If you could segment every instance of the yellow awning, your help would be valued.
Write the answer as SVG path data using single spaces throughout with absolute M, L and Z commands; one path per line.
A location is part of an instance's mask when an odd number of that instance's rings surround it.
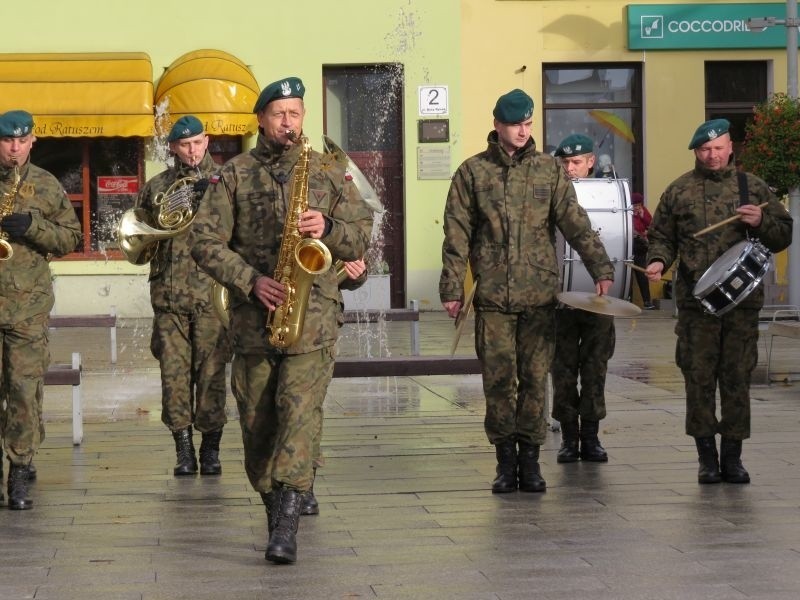
M 204 49 L 190 52 L 177 59 L 166 69 L 157 86 L 155 96 L 158 129 L 160 134 L 165 135 L 173 123 L 184 115 L 194 115 L 204 123 L 206 133 L 213 135 L 240 135 L 256 133 L 257 123 L 252 110 L 260 91 L 257 81 L 247 65 L 233 55 L 218 50 Z
M 154 134 L 152 67 L 149 56 L 144 53 L 85 53 L 53 54 L 0 54 L 0 112 L 15 109 L 26 110 L 34 116 L 36 135 L 42 137 L 148 137 Z

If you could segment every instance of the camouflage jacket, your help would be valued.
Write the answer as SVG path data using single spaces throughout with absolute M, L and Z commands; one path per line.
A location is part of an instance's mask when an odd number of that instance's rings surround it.
M 593 279 L 614 279 L 614 268 L 585 211 L 578 203 L 573 185 L 561 168 L 551 156 L 537 152 L 533 140 L 511 157 L 499 146 L 496 131 L 489 134 L 487 150 L 468 159 L 458 168 L 451 183 L 444 216 L 443 266 L 439 286 L 440 300 L 444 302 L 461 299 L 468 260 L 477 284 L 474 305 L 479 310 L 513 312 L 553 303 L 560 289 L 560 270 L 556 254 L 556 227 L 560 230 L 568 242 L 580 255 Z
M 32 223 L 21 241 L 9 241 L 13 250 L 13 256 L 8 260 L 0 262 L 0 327 L 13 325 L 36 315 L 48 314 L 52 308 L 54 299 L 49 262 L 50 255 L 61 256 L 73 251 L 82 239 L 81 227 L 69 198 L 58 180 L 48 172 L 28 162 L 19 169 L 21 181 L 14 203 L 13 213 L 31 213 Z M 11 189 L 13 182 L 13 170 L 0 167 L 0 197 Z
M 292 172 L 301 152 L 300 144 L 280 149 L 269 144 L 261 134 L 255 149 L 231 159 L 222 167 L 218 178 L 213 179 L 197 213 L 192 231 L 192 254 L 199 265 L 229 289 L 235 352 L 245 354 L 261 354 L 276 350 L 268 344 L 265 326 L 268 309 L 251 293 L 256 279 L 263 275 L 273 277 L 281 246 L 284 225 L 292 184 Z M 361 198 L 352 182 L 345 178 L 345 166 L 331 154 L 325 155 L 312 151 L 309 163 L 309 208 L 327 215 L 333 226 L 321 240 L 329 249 L 333 258 L 348 261 L 361 258 L 367 249 L 372 229 L 372 212 Z M 334 268 L 314 278 L 301 339 L 286 350 L 291 354 L 307 352 L 334 344 L 338 330 L 338 317 L 341 298 Z
M 710 171 L 698 163 L 693 170 L 682 175 L 668 186 L 661 197 L 648 232 L 649 244 L 647 262 L 662 261 L 666 270 L 679 258 L 675 297 L 678 308 L 703 309 L 692 293 L 696 283 L 707 269 L 728 249 L 748 237 L 757 238 L 772 252 L 782 251 L 791 243 L 792 219 L 782 204 L 778 201 L 765 182 L 749 172 L 746 176 L 750 203 L 759 204 L 768 201 L 769 205 L 762 210 L 763 219 L 759 227 L 752 229 L 739 220 L 696 238 L 693 233 L 735 215 L 740 199 L 736 168 L 731 165 L 719 171 Z M 760 308 L 763 304 L 763 286 L 760 286 L 738 305 L 750 308 Z
M 150 263 L 150 286 L 151 302 L 154 310 L 184 314 L 194 314 L 211 310 L 211 287 L 214 280 L 199 268 L 191 256 L 189 242 L 189 227 L 186 230 L 172 238 L 160 241 L 156 252 Z M 157 194 L 166 192 L 171 185 L 180 179 L 185 177 L 208 178 L 219 168 L 207 152 L 196 169 L 181 163 L 151 178 L 142 189 L 137 200 L 137 205 L 150 213 L 156 224 L 161 208 L 153 205 L 153 200 Z

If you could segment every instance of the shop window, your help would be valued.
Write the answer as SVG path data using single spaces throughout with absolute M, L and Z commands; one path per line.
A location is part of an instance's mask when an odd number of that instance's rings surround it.
M 231 136 L 223 135 L 217 136 L 209 135 L 209 144 L 208 151 L 216 163 L 221 165 L 242 152 L 242 136 Z
M 142 182 L 143 166 L 142 162 L 143 146 L 141 138 L 39 138 L 34 144 L 31 156 L 32 162 L 57 177 L 67 192 L 82 226 L 83 246 L 66 258 L 123 258 L 116 245 L 115 229 L 119 216 L 133 205 Z
M 544 140 L 543 151 L 552 153 L 562 139 L 573 133 L 581 133 L 594 139 L 596 159 L 595 176 L 615 176 L 631 180 L 631 190 L 643 189 L 642 146 L 641 66 L 635 63 L 543 64 L 544 118 Z
M 706 119 L 726 118 L 731 122 L 730 134 L 734 145 L 734 154 L 738 155 L 745 138 L 745 127 L 752 118 L 753 106 L 766 100 L 768 95 L 768 87 L 769 65 L 768 61 L 705 61 L 705 83 Z

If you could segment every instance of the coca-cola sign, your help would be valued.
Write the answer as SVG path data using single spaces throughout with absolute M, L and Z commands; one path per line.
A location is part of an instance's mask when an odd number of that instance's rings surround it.
M 138 176 L 98 176 L 97 180 L 97 194 L 137 194 L 139 190 Z

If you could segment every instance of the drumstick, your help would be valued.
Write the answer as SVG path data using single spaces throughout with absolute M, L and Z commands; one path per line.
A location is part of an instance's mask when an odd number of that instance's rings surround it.
M 638 272 L 647 273 L 647 269 L 638 266 L 627 261 L 625 261 L 626 266 L 631 269 Z
M 725 225 L 733 222 L 740 219 L 742 215 L 740 213 L 735 215 L 724 220 L 700 230 L 694 234 L 695 238 L 699 237 L 716 229 Z M 768 205 L 768 202 L 764 202 L 760 204 L 757 206 L 762 209 Z

